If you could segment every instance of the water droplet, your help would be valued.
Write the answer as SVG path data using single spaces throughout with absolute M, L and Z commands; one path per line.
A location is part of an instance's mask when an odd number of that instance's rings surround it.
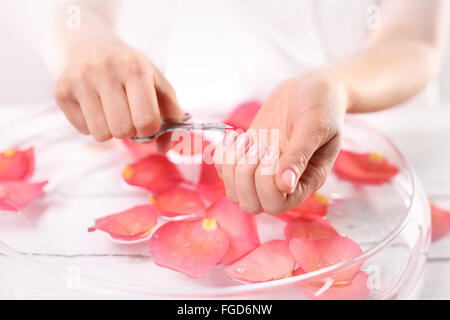
M 160 238 L 159 234 L 155 233 L 153 236 L 154 239 L 159 239 Z
M 234 270 L 236 270 L 236 272 L 241 274 L 245 273 L 246 269 L 242 267 L 238 267 Z
M 185 248 L 187 248 L 191 246 L 192 245 L 188 242 L 187 241 L 184 245 Z

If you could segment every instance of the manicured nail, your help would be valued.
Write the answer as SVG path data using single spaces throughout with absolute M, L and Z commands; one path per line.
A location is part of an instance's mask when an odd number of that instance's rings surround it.
M 283 182 L 288 186 L 288 187 L 291 191 L 295 186 L 296 180 L 296 176 L 295 172 L 291 169 L 287 169 L 283 172 L 282 177 Z
M 239 150 L 243 149 L 247 146 L 250 141 L 249 136 L 245 134 L 242 134 L 237 140 L 236 144 L 237 148 L 237 150 Z
M 272 146 L 270 146 L 266 151 L 263 159 L 262 160 L 264 164 L 270 164 L 274 155 L 274 147 Z
M 251 146 L 247 153 L 249 157 L 253 157 L 252 158 L 257 156 L 258 148 L 258 144 L 255 144 Z

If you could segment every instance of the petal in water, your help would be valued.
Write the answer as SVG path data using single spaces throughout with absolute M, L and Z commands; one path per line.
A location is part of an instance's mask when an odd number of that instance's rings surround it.
M 29 178 L 33 175 L 34 171 L 34 154 L 33 147 L 24 151 L 14 149 L 10 149 L 0 154 L 0 182 L 18 180 L 25 180 Z
M 370 292 L 368 284 L 369 279 L 366 273 L 359 270 L 351 281 L 347 281 L 335 282 L 328 288 L 323 292 L 320 290 L 324 287 L 324 282 L 317 282 L 300 286 L 300 288 L 305 295 L 311 299 L 316 300 L 363 300 L 367 298 Z
M 121 212 L 97 219 L 94 226 L 89 228 L 88 231 L 91 232 L 98 230 L 108 233 L 114 238 L 116 239 L 128 241 L 134 241 L 148 236 L 157 224 L 158 212 L 157 208 L 151 205 L 141 205 L 132 208 L 125 211 Z
M 180 183 L 183 179 L 175 164 L 170 161 L 166 156 L 159 154 L 152 154 L 152 155 L 137 161 L 126 167 L 123 172 L 123 177 L 126 182 L 131 185 L 141 187 L 153 193 L 158 194 Z
M 178 153 L 182 155 L 190 156 L 203 153 L 205 149 L 210 143 L 201 133 L 197 133 L 192 131 L 185 131 L 177 137 L 176 141 L 172 145 L 171 149 Z
M 223 181 L 220 178 L 214 165 L 203 162 L 202 165 L 200 177 L 199 182 L 197 188 L 199 193 L 203 199 L 209 203 L 212 203 L 218 199 L 223 197 L 226 195 Z
M 43 189 L 47 182 L 47 181 L 35 183 L 31 183 L 20 181 L 11 181 L 11 182 L 0 183 L 0 210 L 17 211 L 22 208 L 27 206 L 34 200 L 39 197 L 44 193 Z
M 341 179 L 349 181 L 356 184 L 363 184 L 380 185 L 392 179 L 399 171 L 397 167 L 390 163 L 388 161 L 385 157 L 377 153 L 358 153 L 342 150 L 337 158 L 333 168 L 335 174 Z
M 206 211 L 206 218 L 216 220 L 225 232 L 230 241 L 229 249 L 225 255 L 220 261 L 221 264 L 229 265 L 259 246 L 260 244 L 255 217 L 247 214 L 240 209 L 238 205 L 231 203 L 228 199 L 224 197 L 213 203 Z
M 325 216 L 327 213 L 329 202 L 328 198 L 318 193 L 314 193 L 296 207 L 276 217 L 287 222 L 294 220 L 299 217 L 300 217 L 304 214 L 312 214 L 320 216 Z
M 224 270 L 226 275 L 233 279 L 249 282 L 261 282 L 285 278 L 291 276 L 295 265 L 295 260 L 289 250 L 288 240 L 273 240 L 263 244 L 239 260 L 228 266 Z
M 442 209 L 431 203 L 431 211 L 432 233 L 432 241 L 436 241 L 441 238 L 450 233 L 450 212 Z
M 292 254 L 302 269 L 306 272 L 310 272 L 325 268 L 353 258 L 361 254 L 362 250 L 358 244 L 350 239 L 339 235 L 330 236 L 313 239 L 295 238 L 289 241 L 289 247 Z M 348 281 L 359 271 L 363 261 L 359 261 L 348 268 L 339 272 L 333 276 L 334 281 Z
M 287 240 L 290 240 L 294 238 L 306 238 L 308 239 L 317 238 L 334 235 L 338 234 L 334 227 L 331 225 L 329 221 L 324 218 L 315 215 L 303 214 L 302 216 L 292 221 L 287 224 L 284 230 L 285 235 Z
M 171 217 L 183 215 L 189 215 L 193 214 L 199 217 L 203 217 L 205 213 L 206 208 L 196 189 L 185 183 L 181 183 L 176 186 L 165 191 L 154 197 L 154 205 L 161 211 L 161 215 L 164 216 Z
M 135 159 L 141 159 L 146 157 L 152 154 L 157 152 L 157 150 L 156 143 L 153 141 L 145 143 L 143 143 L 133 142 L 128 139 L 123 139 L 122 141 L 132 155 Z
M 235 130 L 240 129 L 247 131 L 250 126 L 256 115 L 261 107 L 261 103 L 254 101 L 250 101 L 240 105 L 229 115 L 225 121 L 225 123 L 232 126 Z
M 151 238 L 150 245 L 151 252 L 153 259 L 157 265 L 177 271 L 181 272 L 191 277 L 197 278 L 206 276 L 210 271 L 222 258 L 228 249 L 229 241 L 225 233 L 216 221 L 205 218 L 201 220 L 185 221 L 176 221 L 168 222 L 156 231 Z

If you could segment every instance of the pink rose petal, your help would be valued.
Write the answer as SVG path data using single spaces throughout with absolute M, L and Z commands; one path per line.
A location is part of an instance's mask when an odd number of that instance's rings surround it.
M 227 265 L 232 263 L 256 248 L 260 245 L 260 242 L 257 230 L 256 220 L 254 216 L 249 215 L 240 210 L 239 206 L 230 202 L 227 198 L 223 197 L 213 203 L 206 211 L 206 217 L 209 219 L 215 219 L 226 233 L 230 241 L 228 251 L 219 263 Z
M 173 217 L 181 215 L 185 215 L 194 214 L 199 217 L 204 217 L 206 207 L 201 199 L 197 191 L 185 183 L 181 183 L 165 191 L 154 197 L 155 205 L 161 212 L 161 216 Z
M 144 188 L 151 192 L 157 194 L 166 190 L 174 186 L 183 181 L 183 178 L 177 168 L 166 156 L 159 154 L 153 154 L 133 163 L 125 168 L 123 172 L 123 178 L 128 184 Z
M 122 141 L 127 148 L 135 159 L 139 159 L 144 158 L 148 156 L 157 152 L 157 149 L 156 144 L 154 141 L 146 143 L 143 143 L 133 142 L 128 139 L 123 139 Z
M 314 193 L 296 207 L 276 217 L 287 222 L 294 220 L 300 217 L 304 214 L 312 214 L 320 216 L 325 216 L 327 213 L 329 201 L 328 198 L 318 193 Z
M 168 222 L 157 230 L 153 235 L 150 242 L 150 248 L 153 259 L 157 265 L 174 270 L 195 278 L 206 276 L 210 271 L 222 258 L 228 249 L 229 241 L 225 233 L 216 221 L 205 218 L 201 220 L 187 221 L 176 221 Z
M 247 131 L 250 126 L 256 115 L 261 107 L 261 103 L 254 101 L 251 101 L 244 103 L 235 108 L 233 112 L 229 115 L 225 121 L 225 123 L 232 126 L 235 130 L 240 129 Z
M 14 149 L 10 149 L 0 154 L 0 182 L 8 181 L 21 180 L 25 180 L 29 178 L 33 175 L 34 171 L 34 153 L 33 148 L 29 148 L 28 150 L 22 151 Z
M 200 177 L 197 189 L 202 198 L 208 202 L 211 203 L 222 197 L 226 195 L 223 181 L 220 178 L 217 173 L 217 171 L 214 165 L 203 162 L 202 165 Z
M 315 215 L 303 214 L 302 216 L 288 223 L 285 228 L 284 232 L 287 240 L 290 240 L 294 238 L 306 238 L 308 239 L 317 238 L 334 235 L 338 234 L 334 227 L 330 223 L 329 221 L 321 217 Z
M 358 244 L 350 239 L 339 235 L 330 236 L 312 239 L 296 238 L 290 240 L 289 247 L 292 254 L 302 269 L 306 272 L 310 272 L 325 268 L 353 258 L 361 254 L 362 250 Z M 333 276 L 335 281 L 347 281 L 353 278 L 354 274 L 359 270 L 363 262 L 359 262 Z
M 292 256 L 289 250 L 289 246 L 287 240 L 273 240 L 263 244 L 239 260 L 228 266 L 224 270 L 226 275 L 233 279 L 249 282 L 260 282 L 280 279 L 291 276 L 293 270 L 295 265 L 295 260 Z
M 116 239 L 132 241 L 145 237 L 153 230 L 157 223 L 158 209 L 151 205 L 140 205 L 124 211 L 97 219 L 94 226 L 89 228 L 88 231 L 91 232 L 98 230 L 108 233 L 114 238 Z
M 450 233 L 450 212 L 442 209 L 431 203 L 430 205 L 431 207 L 432 237 L 432 241 L 436 241 L 443 237 L 449 233 Z
M 27 206 L 34 200 L 39 197 L 44 193 L 43 189 L 47 182 L 47 181 L 35 183 L 31 183 L 20 181 L 11 181 L 11 182 L 0 183 L 0 206 L 2 210 L 17 211 L 22 208 Z
M 300 288 L 305 295 L 311 299 L 316 300 L 362 300 L 366 299 L 370 292 L 368 285 L 368 278 L 367 274 L 359 270 L 355 275 L 353 279 L 350 281 L 335 282 L 330 288 L 321 293 L 319 291 L 324 284 L 321 282 L 313 283 L 305 285 L 301 285 Z M 315 295 L 319 292 L 319 295 Z
M 178 153 L 182 155 L 190 155 L 188 156 L 199 154 L 203 154 L 204 150 L 210 143 L 201 133 L 197 133 L 192 131 L 185 131 L 179 138 L 178 140 L 173 143 L 171 149 Z
M 376 153 L 358 153 L 342 150 L 341 149 L 333 168 L 335 174 L 341 179 L 349 181 L 356 184 L 365 184 L 380 185 L 392 179 L 399 171 L 397 167 L 387 161 L 385 157 Z

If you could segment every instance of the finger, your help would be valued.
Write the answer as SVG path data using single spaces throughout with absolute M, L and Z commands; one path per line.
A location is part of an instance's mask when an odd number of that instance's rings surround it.
M 226 148 L 225 153 L 225 162 L 222 169 L 223 179 L 226 191 L 227 196 L 230 201 L 234 203 L 238 203 L 238 199 L 235 188 L 235 170 L 237 163 L 247 150 L 249 146 L 253 143 L 252 138 L 249 134 L 243 133 L 236 139 L 235 143 L 231 144 Z
M 87 135 L 89 134 L 89 130 L 87 125 L 80 107 L 77 102 L 71 101 L 64 101 L 66 102 L 62 102 L 58 103 L 58 105 L 65 115 L 68 120 L 77 130 L 83 134 Z
M 249 149 L 247 153 L 239 160 L 235 170 L 235 182 L 236 192 L 240 208 L 245 212 L 251 214 L 256 214 L 262 212 L 263 210 L 257 194 L 255 182 L 255 172 L 259 164 L 267 149 L 263 143 L 254 143 Z
M 309 161 L 317 149 L 321 147 L 325 142 L 326 133 L 322 129 L 320 126 L 312 125 L 307 126 L 299 126 L 297 130 L 295 130 L 290 138 L 287 146 L 281 155 L 279 162 L 279 171 L 276 176 L 276 184 L 279 190 L 286 193 L 292 193 L 296 187 L 299 179 L 306 168 Z
M 54 92 L 55 101 L 58 106 L 63 112 L 70 123 L 79 131 L 84 134 L 89 134 L 89 130 L 80 107 L 74 96 L 72 91 L 69 86 L 65 83 L 60 81 L 55 85 Z
M 102 84 L 99 89 L 102 106 L 110 132 L 113 137 L 121 139 L 130 137 L 136 135 L 136 131 L 133 124 L 131 117 L 126 94 L 121 82 L 111 80 L 107 80 L 102 82 Z
M 286 193 L 281 192 L 277 187 L 275 181 L 275 174 L 278 169 L 279 151 L 276 145 L 271 145 L 265 153 L 256 170 L 255 177 L 255 183 L 257 195 L 263 210 L 265 212 L 276 215 L 286 211 L 286 206 L 285 202 L 287 197 Z
M 306 168 L 299 181 L 298 186 L 293 194 L 288 195 L 286 204 L 288 208 L 292 208 L 296 206 L 314 192 L 316 192 L 325 182 L 332 168 L 334 162 L 338 155 L 341 145 L 341 137 L 337 135 L 318 150 L 316 152 L 310 160 Z
M 220 178 L 223 179 L 223 166 L 224 162 L 225 150 L 230 144 L 234 143 L 237 136 L 238 135 L 236 131 L 232 130 L 230 130 L 225 134 L 221 142 L 218 143 L 215 147 L 213 158 L 214 164 Z
M 83 88 L 77 96 L 78 101 L 90 133 L 96 140 L 100 142 L 108 140 L 112 138 L 103 110 L 100 99 L 97 93 L 93 90 L 88 88 Z
M 177 98 L 176 93 L 174 89 L 168 80 L 155 68 L 155 85 L 157 97 L 160 109 L 161 116 L 163 120 L 170 121 L 179 121 L 183 119 L 185 113 L 180 107 Z
M 130 109 L 132 122 L 136 131 L 136 137 L 141 138 L 148 137 L 156 133 L 160 128 L 160 112 L 153 79 L 152 76 L 146 73 L 135 73 L 129 76 L 125 82 L 125 88 L 128 100 L 129 107 Z

